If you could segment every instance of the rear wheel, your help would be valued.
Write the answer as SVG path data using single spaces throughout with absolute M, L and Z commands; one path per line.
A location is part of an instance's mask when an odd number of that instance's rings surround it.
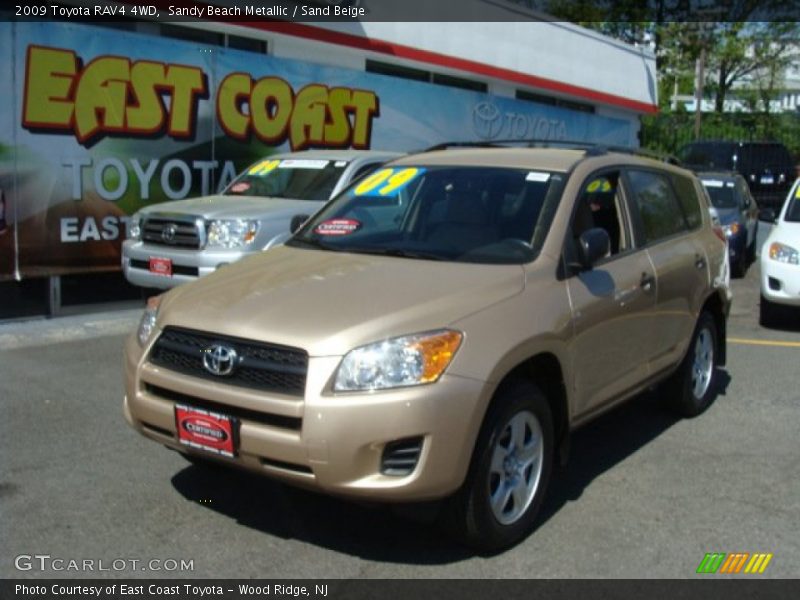
M 467 480 L 462 488 L 451 500 L 445 516 L 463 541 L 479 551 L 494 552 L 507 548 L 521 540 L 531 532 L 544 497 L 552 466 L 554 438 L 551 412 L 545 397 L 535 385 L 523 380 L 507 385 L 499 391 L 486 418 L 473 455 L 473 460 Z
M 699 317 L 689 349 L 679 368 L 666 383 L 665 390 L 668 400 L 673 408 L 682 416 L 691 417 L 699 415 L 709 407 L 716 395 L 717 347 L 717 328 L 713 316 L 705 310 Z
M 747 251 L 742 251 L 739 255 L 735 262 L 732 265 L 732 276 L 736 278 L 743 278 L 746 274 L 747 268 L 748 266 Z

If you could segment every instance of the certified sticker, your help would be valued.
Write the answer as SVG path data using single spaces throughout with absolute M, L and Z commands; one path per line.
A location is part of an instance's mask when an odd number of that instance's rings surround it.
M 240 182 L 236 183 L 231 186 L 231 192 L 236 193 L 241 193 L 245 192 L 250 189 L 251 185 L 250 183 L 245 181 Z
M 330 219 L 320 223 L 314 230 L 315 234 L 327 236 L 339 236 L 348 235 L 358 230 L 362 224 L 360 221 L 353 219 L 347 219 L 341 218 L 339 219 Z

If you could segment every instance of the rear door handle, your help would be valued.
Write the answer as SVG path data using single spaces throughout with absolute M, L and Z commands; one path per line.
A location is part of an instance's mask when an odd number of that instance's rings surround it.
M 648 275 L 647 273 L 643 273 L 640 282 L 640 288 L 646 292 L 650 292 L 653 288 L 655 284 L 655 279 L 653 275 Z

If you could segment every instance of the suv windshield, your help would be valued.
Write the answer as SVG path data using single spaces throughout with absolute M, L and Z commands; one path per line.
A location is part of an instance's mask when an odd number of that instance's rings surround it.
M 740 170 L 755 170 L 761 168 L 770 168 L 772 169 L 784 167 L 793 168 L 793 162 L 789 153 L 785 146 L 781 144 L 744 144 L 741 148 L 739 153 L 738 162 Z
M 784 221 L 789 222 L 800 222 L 800 186 L 798 186 L 795 191 L 788 206 L 784 217 Z
M 718 179 L 701 179 L 702 182 L 708 192 L 713 206 L 718 209 L 737 208 L 738 204 L 735 192 L 735 185 L 733 181 L 725 181 Z
M 483 263 L 520 264 L 531 261 L 538 254 L 557 208 L 565 178 L 564 174 L 541 171 L 483 167 L 403 167 L 383 168 L 347 189 L 309 221 L 287 244 L 291 246 L 434 260 Z
M 334 161 L 322 159 L 264 159 L 248 168 L 233 181 L 222 195 L 270 197 L 318 201 L 328 200 L 335 186 L 348 163 L 344 161 Z
M 679 154 L 680 160 L 687 165 L 694 167 L 702 167 L 712 169 L 732 170 L 734 166 L 735 145 L 728 143 L 707 143 L 701 142 L 689 144 L 680 149 Z

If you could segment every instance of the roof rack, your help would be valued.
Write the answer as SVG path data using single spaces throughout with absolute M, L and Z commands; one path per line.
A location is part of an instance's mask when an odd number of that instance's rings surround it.
M 484 148 L 499 148 L 517 145 L 530 148 L 536 147 L 540 148 L 557 147 L 583 149 L 587 156 L 598 156 L 613 152 L 635 155 L 662 161 L 670 164 L 681 165 L 681 161 L 674 156 L 637 148 L 574 140 L 533 139 L 506 139 L 486 141 L 453 141 L 440 143 L 421 151 L 428 152 L 453 148 L 475 147 Z

